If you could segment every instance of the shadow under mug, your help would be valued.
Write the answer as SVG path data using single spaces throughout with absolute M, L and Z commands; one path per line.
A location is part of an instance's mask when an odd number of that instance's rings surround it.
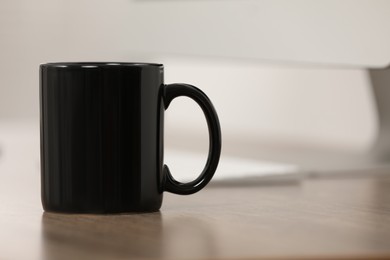
M 116 213 L 157 211 L 161 206 L 164 191 L 185 195 L 194 193 L 206 186 L 213 176 L 218 164 L 221 151 L 221 133 L 219 121 L 215 109 L 206 95 L 196 87 L 186 84 L 164 84 L 163 64 L 131 63 L 115 63 L 87 62 L 85 63 L 49 63 L 40 65 L 40 123 L 41 145 L 41 190 L 43 208 L 47 211 L 81 213 Z M 204 170 L 194 181 L 183 183 L 176 181 L 163 161 L 163 139 L 164 113 L 173 99 L 180 96 L 186 96 L 197 102 L 202 109 L 206 118 L 209 131 L 209 154 Z

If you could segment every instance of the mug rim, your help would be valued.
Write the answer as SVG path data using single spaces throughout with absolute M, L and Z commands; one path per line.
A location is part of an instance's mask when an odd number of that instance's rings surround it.
M 117 67 L 163 67 L 163 64 L 155 63 L 133 62 L 50 62 L 46 63 L 40 64 L 41 67 L 46 67 L 65 68 L 86 68 Z

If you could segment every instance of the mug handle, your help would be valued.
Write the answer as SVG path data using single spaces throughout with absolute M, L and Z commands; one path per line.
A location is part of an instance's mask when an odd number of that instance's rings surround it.
M 221 152 L 221 132 L 219 120 L 216 111 L 209 98 L 199 89 L 191 85 L 185 84 L 171 84 L 167 85 L 163 85 L 163 93 L 162 91 L 164 107 L 166 110 L 173 99 L 180 96 L 185 96 L 194 100 L 201 108 L 206 118 L 209 132 L 209 150 L 207 162 L 201 174 L 193 181 L 186 183 L 182 183 L 174 179 L 167 165 L 164 165 L 163 172 L 165 179 L 164 190 L 172 193 L 184 195 L 192 194 L 197 192 L 207 185 L 212 178 L 217 168 Z

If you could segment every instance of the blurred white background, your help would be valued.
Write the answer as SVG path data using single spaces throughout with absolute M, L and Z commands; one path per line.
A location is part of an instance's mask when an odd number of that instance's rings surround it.
M 390 1 L 306 1 L 212 0 L 207 1 L 97 0 L 62 1 L 58 0 L 1 0 L 0 8 L 0 120 L 28 118 L 38 120 L 38 67 L 40 63 L 55 61 L 145 61 L 165 63 L 166 83 L 186 82 L 197 86 L 207 93 L 219 113 L 225 142 L 254 141 L 280 142 L 349 151 L 368 151 L 376 141 L 379 129 L 377 111 L 370 80 L 365 67 L 385 67 L 390 61 L 389 45 Z M 168 140 L 188 136 L 206 144 L 207 133 L 206 124 L 200 110 L 190 100 L 175 100 L 167 113 L 167 130 Z

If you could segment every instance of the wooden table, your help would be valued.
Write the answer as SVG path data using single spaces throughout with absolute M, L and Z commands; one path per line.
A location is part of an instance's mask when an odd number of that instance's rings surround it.
M 165 193 L 164 204 L 160 212 L 145 214 L 113 215 L 77 215 L 44 213 L 40 205 L 39 176 L 2 174 L 0 188 L 0 259 L 119 259 L 142 258 L 193 259 L 260 258 L 291 259 L 314 258 L 325 259 L 390 258 L 390 177 L 381 175 L 369 177 L 306 180 L 298 184 L 266 186 L 254 183 L 250 185 L 232 185 L 228 187 L 210 186 L 198 194 L 183 197 Z
M 269 185 L 260 182 L 232 183 L 224 185 L 211 184 L 199 193 L 189 196 L 179 196 L 166 193 L 161 211 L 156 213 L 119 215 L 79 215 L 44 213 L 40 201 L 39 155 L 39 138 L 32 138 L 23 131 L 3 127 L 0 136 L 0 259 L 131 259 L 135 258 L 198 259 L 360 259 L 390 259 L 390 167 L 374 170 L 361 171 L 356 174 L 335 174 L 325 175 L 321 178 L 308 178 L 298 182 Z

